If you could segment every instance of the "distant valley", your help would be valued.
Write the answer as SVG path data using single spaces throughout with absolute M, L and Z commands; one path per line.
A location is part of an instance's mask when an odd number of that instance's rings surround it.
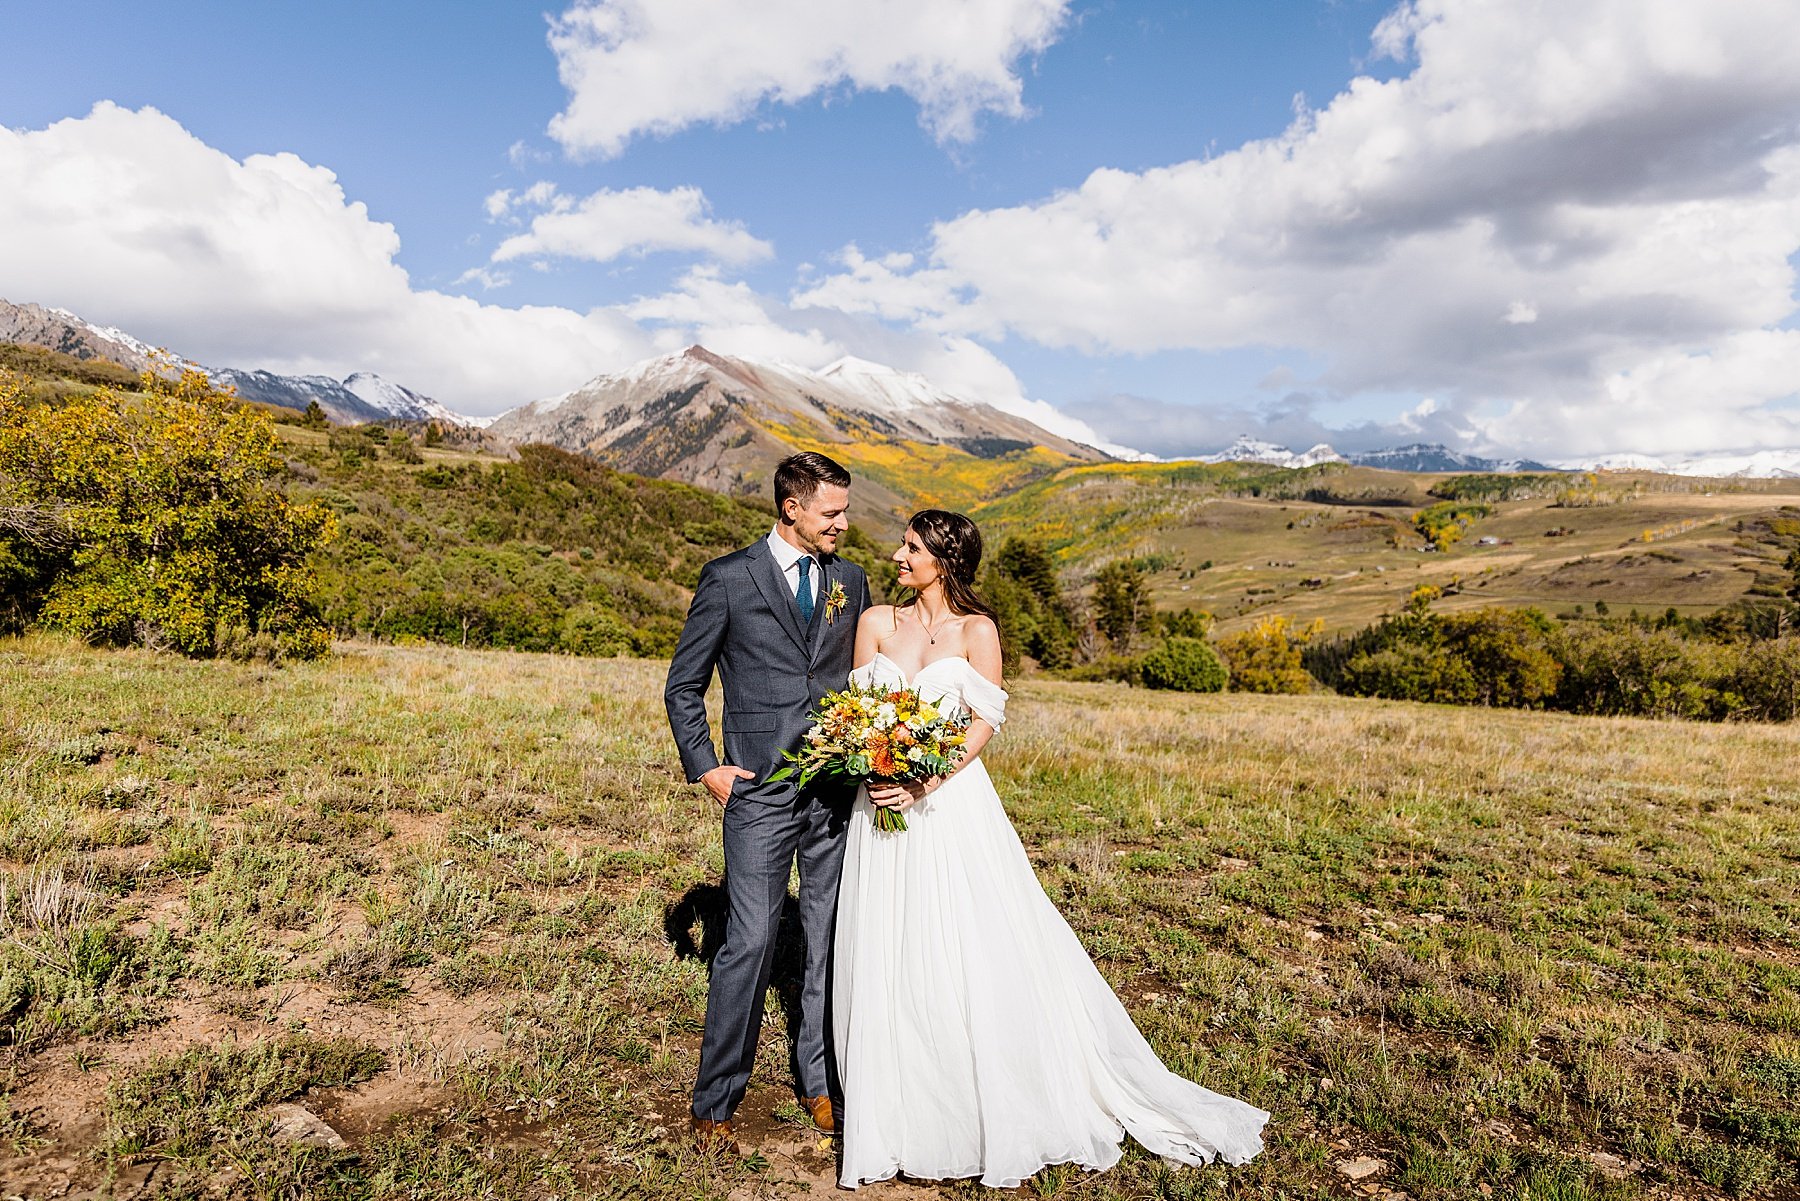
M 1440 588 L 1444 610 L 1491 604 L 1566 612 L 1599 606 L 1695 616 L 1781 592 L 1781 538 L 1800 526 L 1800 479 L 1698 479 L 1643 472 L 1492 474 L 1482 460 L 1428 457 L 1442 448 L 1414 447 L 1383 460 L 1439 471 L 1396 470 L 1315 454 L 1309 466 L 1287 466 L 1269 447 L 1240 444 L 1225 462 L 1119 461 L 994 409 L 945 396 L 920 378 L 853 361 L 818 374 L 734 360 L 696 347 L 507 414 L 483 431 L 451 431 L 428 399 L 357 376 L 341 381 L 233 373 L 242 387 L 292 412 L 307 397 L 344 406 L 344 393 L 384 415 L 319 430 L 284 424 L 299 496 L 321 500 L 340 514 L 341 539 L 328 548 L 327 593 L 339 628 L 527 647 L 628 645 L 646 654 L 664 648 L 698 560 L 750 538 L 768 519 L 767 474 L 775 459 L 801 446 L 840 456 L 857 475 L 858 558 L 877 571 L 906 511 L 925 503 L 969 510 L 996 548 L 1013 536 L 1042 544 L 1071 593 L 1084 595 L 1099 568 L 1122 557 L 1136 560 L 1159 610 L 1205 609 L 1229 632 L 1276 613 L 1351 631 L 1399 609 L 1420 583 Z M 127 384 L 130 374 L 99 354 L 131 346 L 39 309 L 30 331 L 68 350 L 41 352 L 58 389 Z M 1456 543 L 1435 548 L 1420 530 L 1420 516 L 1471 483 L 1486 499 Z M 533 442 L 561 450 L 518 452 Z

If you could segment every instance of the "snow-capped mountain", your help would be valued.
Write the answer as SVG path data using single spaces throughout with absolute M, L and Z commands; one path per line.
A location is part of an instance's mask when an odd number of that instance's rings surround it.
M 436 401 L 368 372 L 355 373 L 341 381 L 320 375 L 289 376 L 263 371 L 244 371 L 228 368 L 207 370 L 215 385 L 234 387 L 241 398 L 300 411 L 315 400 L 331 419 L 340 423 L 359 423 L 394 419 L 414 421 L 437 421 L 468 425 L 478 424 L 472 419 L 458 415 Z
M 1326 462 L 1342 462 L 1346 459 L 1327 444 L 1318 444 L 1304 452 L 1296 453 L 1285 447 L 1242 434 L 1231 446 L 1218 453 L 1201 456 L 1204 462 L 1254 462 L 1285 468 L 1303 468 Z
M 0 300 L 0 341 L 42 346 L 80 359 L 104 359 L 140 372 L 159 361 L 171 367 L 193 367 L 205 372 L 216 384 L 233 386 L 244 399 L 303 411 L 311 401 L 317 401 L 331 419 L 343 423 L 389 420 L 437 421 L 465 425 L 483 425 L 486 421 L 457 414 L 434 400 L 368 372 L 357 372 L 340 381 L 324 376 L 285 376 L 268 372 L 208 367 L 163 351 L 120 329 L 92 323 L 67 310 Z
M 1321 463 L 1336 462 L 1412 473 L 1459 472 L 1521 472 L 1557 470 L 1529 459 L 1499 460 L 1455 452 L 1440 444 L 1416 444 L 1345 455 L 1322 443 L 1298 454 L 1284 446 L 1245 435 L 1223 451 L 1197 457 L 1206 462 L 1252 462 L 1287 468 L 1309 467 Z
M 343 380 L 344 388 L 355 395 L 372 409 L 406 420 L 436 421 L 485 427 L 492 419 L 471 417 L 454 412 L 437 401 L 369 372 L 357 372 Z
M 90 323 L 64 309 L 50 308 L 31 303 L 16 304 L 0 299 L 0 342 L 17 343 L 44 347 L 83 360 L 99 359 L 119 364 L 137 372 L 148 369 L 156 350 L 146 343 L 119 330 Z
M 1404 446 L 1351 454 L 1347 460 L 1355 465 L 1410 472 L 1545 472 L 1557 469 L 1531 459 L 1494 459 L 1454 451 L 1440 444 L 1415 443 Z
M 1692 456 L 1655 456 L 1631 453 L 1624 453 L 1560 461 L 1558 467 L 1568 470 L 1644 471 L 1707 478 L 1800 478 L 1800 448 L 1783 450 L 1766 450 Z
M 799 446 L 859 448 L 887 447 L 892 456 L 917 456 L 922 448 L 939 447 L 978 459 L 997 460 L 1029 451 L 1048 452 L 1043 466 L 1105 459 L 1103 452 L 1052 433 L 1022 418 L 942 390 L 923 377 L 850 357 L 819 370 L 733 358 L 694 345 L 683 352 L 641 362 L 622 372 L 598 376 L 574 391 L 517 408 L 493 420 L 490 431 L 518 443 L 538 441 L 595 456 L 623 470 L 686 481 L 725 492 L 763 491 L 772 465 Z M 865 474 L 858 488 L 880 492 L 882 508 L 904 502 Z

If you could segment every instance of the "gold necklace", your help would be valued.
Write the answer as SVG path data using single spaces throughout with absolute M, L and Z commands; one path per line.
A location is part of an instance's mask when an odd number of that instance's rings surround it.
M 927 634 L 929 644 L 935 646 L 936 641 L 934 629 L 926 624 L 921 614 L 923 609 L 919 608 L 915 610 L 915 618 Z M 937 625 L 937 630 L 941 630 L 952 614 L 946 612 L 940 619 Z

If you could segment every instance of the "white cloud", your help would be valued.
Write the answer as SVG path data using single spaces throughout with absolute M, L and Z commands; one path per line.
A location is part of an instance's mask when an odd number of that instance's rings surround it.
M 750 234 L 739 222 L 714 220 L 700 188 L 681 187 L 665 191 L 647 187 L 616 190 L 603 189 L 578 201 L 558 191 L 554 184 L 539 182 L 519 195 L 504 190 L 490 195 L 483 204 L 491 219 L 507 219 L 526 209 L 538 209 L 525 232 L 506 238 L 491 255 L 494 263 L 526 258 L 565 257 L 599 262 L 663 251 L 695 253 L 726 263 L 743 263 L 770 258 L 774 253 L 771 244 Z
M 636 135 L 668 135 L 698 123 L 734 123 L 748 117 L 765 101 L 791 104 L 840 87 L 868 90 L 900 89 L 920 105 L 922 122 L 940 142 L 968 141 L 985 111 L 1017 118 L 1025 113 L 1016 62 L 1053 44 L 1066 19 L 1069 0 L 767 0 L 754 4 L 720 4 L 713 0 L 584 0 L 551 21 L 550 41 L 570 100 L 548 131 L 570 154 L 616 156 Z
M 820 367 L 849 353 L 923 373 L 953 391 L 1041 419 L 1059 432 L 1094 442 L 1094 432 L 1024 397 L 1016 378 L 990 351 L 963 337 L 890 329 L 876 321 L 826 310 L 801 311 L 723 276 L 716 264 L 694 268 L 668 293 L 584 314 L 556 307 L 505 308 L 415 287 L 395 260 L 400 244 L 395 230 L 346 197 L 332 172 L 287 154 L 236 159 L 206 145 L 165 114 L 102 103 L 88 115 L 32 132 L 0 128 L 0 179 L 33 181 L 30 188 L 0 188 L 0 296 L 63 307 L 212 365 L 334 375 L 370 369 L 472 415 L 487 415 L 529 400 L 567 391 L 595 375 L 698 341 L 726 353 Z M 552 189 L 534 187 L 492 199 L 488 207 L 502 218 L 529 208 L 576 214 L 582 209 Z M 459 282 L 504 287 L 507 274 L 478 265 Z
M 453 281 L 459 286 L 471 283 L 479 283 L 484 290 L 493 290 L 509 286 L 513 280 L 505 271 L 498 272 L 490 271 L 486 267 L 476 266 L 465 271 Z
M 1387 81 L 1359 77 L 1321 110 L 1303 110 L 1284 134 L 1209 158 L 1142 172 L 1098 169 L 1078 188 L 1030 205 L 969 213 L 934 227 L 923 264 L 909 268 L 846 251 L 843 268 L 793 298 L 969 337 L 1022 336 L 1050 346 L 1119 353 L 1268 346 L 1303 348 L 1328 364 L 1316 384 L 1330 393 L 1430 393 L 1510 448 L 1554 453 L 1609 449 L 1627 424 L 1636 438 L 1692 450 L 1685 425 L 1663 420 L 1696 376 L 1650 365 L 1691 360 L 1718 372 L 1734 339 L 1779 323 L 1795 311 L 1793 255 L 1800 250 L 1800 79 L 1788 53 L 1793 0 L 1700 5 L 1683 0 L 1419 0 L 1402 6 L 1375 31 L 1377 49 L 1416 61 L 1407 75 Z M 1766 402 L 1794 393 L 1794 378 L 1750 371 Z M 1553 419 L 1570 407 L 1604 415 L 1572 424 Z M 1719 427 L 1704 444 L 1731 445 L 1742 432 Z M 1584 445 L 1551 446 L 1551 429 Z
M 414 286 L 395 259 L 400 243 L 395 230 L 346 197 L 334 174 L 289 154 L 257 155 L 238 161 L 200 141 L 174 120 L 151 108 L 132 111 L 102 102 L 89 114 L 31 132 L 0 128 L 0 179 L 31 184 L 0 188 L 0 282 L 9 298 L 60 306 L 213 365 L 334 374 L 371 369 L 475 415 L 570 388 L 601 370 L 615 369 L 653 352 L 649 339 L 623 314 L 544 307 L 503 308 Z
M 561 194 L 554 182 L 539 180 L 520 192 L 509 189 L 496 190 L 484 199 L 483 207 L 490 222 L 505 221 L 518 225 L 517 211 L 531 208 L 565 210 L 573 205 L 573 199 Z

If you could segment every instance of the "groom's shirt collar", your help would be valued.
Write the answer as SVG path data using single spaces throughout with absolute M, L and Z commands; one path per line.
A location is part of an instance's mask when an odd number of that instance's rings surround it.
M 772 528 L 766 539 L 776 562 L 791 593 L 797 595 L 799 580 L 798 564 L 802 558 L 812 558 L 815 595 L 819 585 L 818 570 L 821 566 L 816 558 L 794 546 L 780 536 L 777 526 Z

